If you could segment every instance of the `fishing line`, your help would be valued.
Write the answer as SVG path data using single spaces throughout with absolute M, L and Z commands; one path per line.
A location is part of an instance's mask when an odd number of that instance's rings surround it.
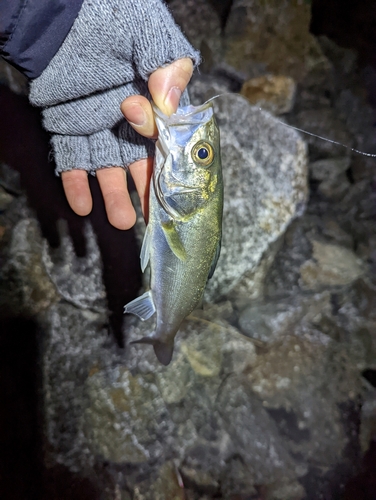
M 341 146 L 352 151 L 365 156 L 375 158 L 376 154 L 369 153 L 361 151 L 349 146 L 342 143 L 316 134 L 285 123 L 278 119 L 277 120 L 277 121 L 287 127 L 303 133 L 314 137 L 331 143 L 337 145 Z M 263 108 L 258 108 L 261 109 Z
M 319 135 L 286 123 L 279 119 L 273 116 L 276 121 L 284 126 L 297 131 L 311 136 L 330 143 L 343 147 L 356 153 L 367 157 L 376 158 L 376 153 L 368 153 L 357 149 L 342 143 Z M 204 104 L 208 104 L 212 101 L 218 98 L 228 96 L 235 96 L 236 98 L 240 98 L 247 102 L 247 104 L 253 105 L 246 97 L 240 94 L 236 93 L 232 93 L 228 92 L 230 93 L 225 93 L 214 96 L 207 100 Z M 259 110 L 265 111 L 262 107 L 258 107 Z

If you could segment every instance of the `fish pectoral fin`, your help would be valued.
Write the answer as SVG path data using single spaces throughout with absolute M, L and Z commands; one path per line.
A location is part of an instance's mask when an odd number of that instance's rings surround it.
M 163 342 L 159 340 L 152 336 L 147 336 L 135 341 L 133 341 L 129 344 L 149 344 L 153 346 L 155 354 L 157 358 L 163 365 L 167 366 L 171 361 L 173 353 L 174 346 L 174 342 L 169 343 Z
M 172 251 L 180 260 L 185 261 L 187 257 L 186 251 L 180 239 L 180 237 L 176 229 L 175 225 L 173 221 L 166 222 L 162 222 L 161 225 L 166 238 L 167 242 L 169 246 Z
M 140 255 L 140 263 L 142 272 L 145 272 L 144 271 L 148 264 L 150 258 L 151 238 L 151 234 L 150 223 L 146 228 L 142 244 Z
M 212 278 L 213 275 L 216 268 L 217 263 L 220 255 L 221 247 L 221 239 L 220 239 L 217 246 L 215 255 L 214 256 L 209 272 L 208 276 L 208 280 Z
M 139 317 L 143 321 L 147 320 L 154 314 L 156 310 L 152 297 L 151 291 L 148 291 L 141 296 L 135 299 L 124 306 L 124 313 L 128 313 L 133 314 Z

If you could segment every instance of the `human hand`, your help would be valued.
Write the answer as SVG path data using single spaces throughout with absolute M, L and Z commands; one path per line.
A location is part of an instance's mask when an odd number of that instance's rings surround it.
M 145 215 L 147 214 L 147 195 L 155 144 L 149 138 L 156 133 L 150 105 L 146 100 L 152 98 L 167 113 L 174 111 L 179 103 L 176 88 L 183 92 L 191 76 L 193 65 L 199 63 L 200 57 L 183 35 L 162 0 L 83 0 L 81 10 L 63 44 L 40 76 L 31 82 L 29 98 L 32 104 L 43 108 L 43 124 L 52 135 L 51 141 L 56 165 L 56 173 L 62 176 L 64 187 L 69 203 L 75 212 L 81 215 L 87 215 L 93 206 L 88 183 L 87 172 L 97 176 L 104 198 L 109 220 L 118 229 L 130 228 L 135 222 L 135 214 L 126 187 L 126 174 L 124 168 L 129 168 L 139 192 Z M 143 126 L 136 123 L 143 108 L 146 114 Z M 125 110 L 127 121 L 120 110 L 120 104 L 126 99 Z M 166 101 L 167 94 L 171 87 L 175 89 Z
M 107 215 L 111 224 L 119 229 L 127 229 L 133 226 L 137 217 L 128 192 L 126 174 L 122 167 L 110 167 L 98 170 L 96 174 L 104 199 Z M 165 114 L 169 115 L 176 111 L 181 96 L 190 80 L 193 70 L 193 65 L 190 58 L 182 58 L 163 68 L 158 69 L 149 77 L 148 88 L 154 102 Z M 150 102 L 147 98 L 141 95 L 136 95 L 126 98 L 121 105 L 121 110 L 125 117 L 135 130 L 143 136 L 149 138 L 156 138 L 157 131 Z M 79 215 L 88 215 L 92 208 L 92 199 L 89 186 L 87 173 L 82 170 L 70 170 L 61 174 L 63 185 L 68 202 L 73 210 Z M 145 218 L 147 218 L 148 208 L 149 183 L 152 172 L 153 159 L 149 157 L 137 161 L 128 166 L 138 193 Z

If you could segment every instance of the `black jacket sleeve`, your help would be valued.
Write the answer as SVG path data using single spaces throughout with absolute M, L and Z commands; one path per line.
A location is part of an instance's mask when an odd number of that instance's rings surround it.
M 36 78 L 41 74 L 57 51 L 68 33 L 81 7 L 83 0 L 0 0 L 0 55 L 30 78 Z

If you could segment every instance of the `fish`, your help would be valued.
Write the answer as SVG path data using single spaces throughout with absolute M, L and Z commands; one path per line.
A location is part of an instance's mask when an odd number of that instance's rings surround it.
M 124 307 L 124 313 L 134 314 L 144 321 L 157 314 L 155 332 L 131 343 L 151 344 L 158 360 L 166 367 L 172 359 L 175 337 L 182 322 L 201 302 L 206 284 L 213 274 L 220 253 L 222 230 L 223 198 L 223 182 L 220 152 L 220 133 L 216 122 L 212 103 L 208 100 L 204 105 L 179 107 L 176 113 L 166 117 L 153 103 L 154 115 L 159 134 L 156 144 L 154 165 L 149 194 L 149 218 L 142 245 L 140 257 L 142 273 L 150 263 L 150 289 Z

